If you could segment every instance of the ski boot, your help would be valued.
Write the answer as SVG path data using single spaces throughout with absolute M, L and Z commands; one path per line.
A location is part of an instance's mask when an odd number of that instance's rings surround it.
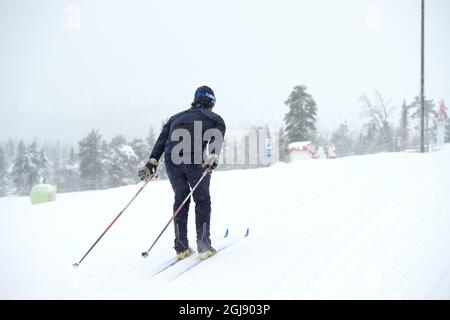
M 193 250 L 190 248 L 187 249 L 182 251 L 177 252 L 176 254 L 176 258 L 177 260 L 181 260 L 184 259 L 192 254 Z
M 208 246 L 210 247 L 206 250 L 202 252 L 199 252 L 200 256 L 201 259 L 204 260 L 214 255 L 217 251 L 211 246 Z

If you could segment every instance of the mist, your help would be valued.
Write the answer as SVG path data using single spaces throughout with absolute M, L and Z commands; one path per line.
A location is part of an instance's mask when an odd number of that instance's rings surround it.
M 389 98 L 392 104 L 400 106 L 404 99 L 411 100 L 419 91 L 420 1 L 234 1 L 46 1 L 0 1 L 0 140 L 13 139 L 61 141 L 74 144 L 95 127 L 106 139 L 122 133 L 128 139 L 145 136 L 152 124 L 158 131 L 162 122 L 173 114 L 189 107 L 195 88 L 205 84 L 213 88 L 217 97 L 216 112 L 222 115 L 229 127 L 241 128 L 256 125 L 281 126 L 288 110 L 284 102 L 295 85 L 305 84 L 318 104 L 318 131 L 333 131 L 344 120 L 356 126 L 359 122 L 360 105 L 357 98 L 364 92 L 371 92 L 376 89 Z M 436 0 L 426 3 L 426 97 L 450 101 L 450 67 L 448 60 L 450 49 L 446 35 L 450 29 L 450 3 Z

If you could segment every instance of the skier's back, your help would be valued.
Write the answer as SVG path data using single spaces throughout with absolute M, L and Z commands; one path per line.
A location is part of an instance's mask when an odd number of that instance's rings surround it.
M 201 86 L 196 91 L 191 108 L 172 116 L 164 126 L 151 153 L 149 161 L 139 172 L 140 179 L 146 179 L 155 173 L 160 157 L 164 152 L 164 161 L 169 179 L 175 194 L 174 212 L 190 192 L 189 186 L 193 187 L 202 176 L 206 167 L 212 170 L 217 166 L 217 157 L 221 149 L 226 128 L 223 118 L 211 111 L 215 104 L 214 92 L 208 86 Z M 209 191 L 210 175 L 206 175 L 193 194 L 195 204 L 197 243 L 197 249 L 203 258 L 213 255 L 215 251 L 211 245 L 210 234 L 210 224 L 211 204 Z M 178 259 L 182 259 L 192 252 L 189 246 L 187 234 L 187 225 L 189 206 L 189 199 L 174 220 L 175 237 L 174 244 Z M 209 148 L 209 155 L 205 152 Z

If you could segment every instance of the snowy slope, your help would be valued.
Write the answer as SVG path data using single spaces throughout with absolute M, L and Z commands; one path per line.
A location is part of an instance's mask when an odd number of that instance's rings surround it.
M 250 236 L 174 280 L 170 281 L 188 261 L 184 261 L 155 277 L 149 277 L 163 262 L 173 256 L 172 241 L 172 225 L 151 252 L 148 259 L 143 259 L 139 253 L 147 249 L 170 217 L 173 194 L 168 181 L 151 182 L 148 186 L 112 228 L 76 271 L 72 267 L 137 190 L 138 185 L 99 191 L 59 194 L 56 202 L 32 206 L 26 197 L 0 198 L 0 298 L 123 299 L 228 299 L 377 298 L 450 298 L 450 145 L 443 151 L 429 154 L 399 153 L 358 156 L 332 160 L 318 160 L 276 165 L 271 168 L 213 173 L 212 184 L 213 207 L 211 232 L 214 238 L 220 238 L 226 228 L 230 228 L 230 238 L 240 235 L 250 226 Z M 194 245 L 194 216 L 191 208 L 190 231 L 191 244 Z

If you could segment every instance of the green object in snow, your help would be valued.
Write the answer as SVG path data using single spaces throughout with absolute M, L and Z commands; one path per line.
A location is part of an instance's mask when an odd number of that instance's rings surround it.
M 56 195 L 57 191 L 56 189 L 56 185 L 42 184 L 40 184 L 33 187 L 30 193 L 30 199 L 32 204 L 37 204 L 56 200 Z

